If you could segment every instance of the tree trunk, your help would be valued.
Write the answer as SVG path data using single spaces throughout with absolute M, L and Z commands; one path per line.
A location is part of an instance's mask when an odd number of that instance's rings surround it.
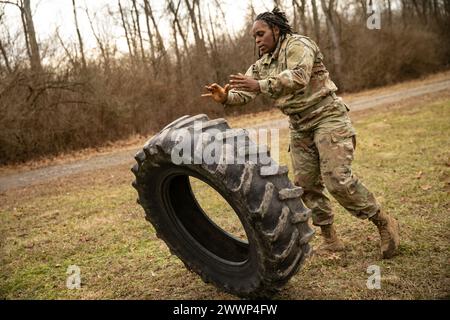
M 200 6 L 200 2 L 201 1 L 197 0 L 193 3 L 197 5 L 197 12 L 199 25 L 200 35 L 201 38 L 203 43 L 203 46 L 205 46 L 205 38 L 203 24 L 202 18 L 202 14 Z
M 176 9 L 174 5 L 173 6 L 173 1 L 170 1 L 168 5 L 169 5 L 169 9 L 172 13 L 173 14 L 174 22 L 175 23 L 181 38 L 183 42 L 183 44 L 186 54 L 189 54 L 189 48 L 188 48 L 186 36 L 184 34 L 183 30 L 182 30 L 180 22 L 178 18 L 178 12 L 180 7 L 181 1 L 182 0 L 179 0 Z
M 446 17 L 450 19 L 450 0 L 444 0 L 444 13 Z
M 21 8 L 20 6 L 21 13 L 22 27 L 23 25 L 25 43 L 26 47 L 27 54 L 31 62 L 32 56 L 29 41 L 28 37 L 28 33 L 26 21 L 25 12 L 23 9 L 23 5 Z
M 389 26 L 392 26 L 392 9 L 391 0 L 387 0 L 388 17 L 388 20 Z
M 211 31 L 212 39 L 213 43 L 212 44 L 212 49 L 216 52 L 218 51 L 217 42 L 217 38 L 215 33 L 213 21 L 211 15 L 210 7 L 208 3 L 208 14 Z
M 426 15 L 425 12 L 426 8 L 424 4 L 422 3 L 421 9 L 419 6 L 417 2 L 417 0 L 412 0 L 412 2 L 414 6 L 416 13 L 418 17 L 422 22 L 422 23 L 426 25 L 427 23 Z
M 182 76 L 181 59 L 181 55 L 178 44 L 177 35 L 177 27 L 175 18 L 174 17 L 172 24 L 173 37 L 174 41 L 174 46 L 176 58 L 176 66 L 177 72 L 175 73 L 177 82 L 181 81 Z
M 145 11 L 147 16 L 149 16 L 152 21 L 153 26 L 155 29 L 158 43 L 158 47 L 161 52 L 164 51 L 165 51 L 165 49 L 161 34 L 160 34 L 158 26 L 154 17 L 153 12 L 148 0 L 144 0 L 145 6 Z
M 6 51 L 0 39 L 0 51 L 3 57 L 3 59 L 5 63 L 6 68 L 8 72 L 8 73 L 12 73 L 12 71 Z
M 328 28 L 332 44 L 335 70 L 337 81 L 340 85 L 341 89 L 344 89 L 344 86 L 342 82 L 342 64 L 341 47 L 339 35 L 337 31 L 337 27 L 335 19 L 336 12 L 334 8 L 335 3 L 334 0 L 329 0 L 328 7 L 325 0 L 321 0 L 322 8 L 325 14 Z
M 362 14 L 361 17 L 362 21 L 365 21 L 366 20 L 368 15 L 367 10 L 367 0 L 359 0 L 359 2 L 361 6 L 362 10 Z
M 306 0 L 301 0 L 301 5 L 297 0 L 293 0 L 294 11 L 295 11 L 296 13 L 297 9 L 300 17 L 300 24 L 302 27 L 302 33 L 305 35 L 309 34 L 308 33 L 307 21 L 305 12 L 306 6 Z
M 316 2 L 315 0 L 311 0 L 312 10 L 313 14 L 314 26 L 314 31 L 317 43 L 320 44 L 320 22 L 319 18 L 318 13 Z
M 408 16 L 407 12 L 408 12 L 407 0 L 401 0 L 401 10 L 403 26 L 405 28 L 407 26 Z
M 199 29 L 195 13 L 195 5 L 197 1 L 194 1 L 192 5 L 188 2 L 191 0 L 185 0 L 185 3 L 191 20 L 193 33 L 194 33 L 194 37 L 196 46 L 198 52 L 204 52 L 204 44 L 203 40 L 200 35 Z
M 136 0 L 132 0 L 132 2 L 135 14 L 136 19 L 137 31 L 137 35 L 139 40 L 141 55 L 142 60 L 146 65 L 146 57 L 143 42 L 140 24 L 139 17 L 139 12 L 136 4 Z
M 119 11 L 121 16 L 122 25 L 124 30 L 127 43 L 129 49 L 129 53 L 132 60 L 133 60 L 134 57 L 133 50 L 130 40 L 129 33 L 125 19 L 124 13 L 121 4 L 120 0 L 118 0 Z
M 84 48 L 82 39 L 81 34 L 79 28 L 75 3 L 75 0 L 72 0 L 73 9 L 75 25 L 78 39 L 79 42 L 80 52 L 82 64 L 83 69 L 86 70 L 86 61 L 84 52 Z
M 144 12 L 145 14 L 147 31 L 149 40 L 150 48 L 151 63 L 153 68 L 153 70 L 155 73 L 157 72 L 155 62 L 156 64 L 156 57 L 155 53 L 156 49 L 155 45 L 152 31 L 150 25 L 150 17 L 148 13 L 147 15 L 147 10 L 146 6 L 147 4 L 145 2 L 148 0 L 145 0 L 144 4 Z
M 138 47 L 136 38 L 137 36 L 137 27 L 136 23 L 135 16 L 133 13 L 133 9 L 132 7 L 130 11 L 132 26 L 129 25 L 128 18 L 128 14 L 126 9 L 125 12 L 125 21 L 127 24 L 130 31 L 130 39 L 133 47 L 134 55 L 134 56 L 137 60 L 139 55 L 138 51 Z
M 28 37 L 30 48 L 31 58 L 30 56 L 31 69 L 36 72 L 41 72 L 42 68 L 40 55 L 33 21 L 32 16 L 30 4 L 30 0 L 24 0 L 23 7 L 27 32 L 26 37 Z
M 300 9 L 301 9 L 300 13 L 300 17 L 301 21 L 300 22 L 303 28 L 304 35 L 305 33 L 307 36 L 309 32 L 308 27 L 308 21 L 306 7 L 306 0 L 301 0 L 301 5 Z
M 158 44 L 159 60 L 162 56 L 163 57 L 166 70 L 168 68 L 169 62 L 165 46 L 156 21 L 154 17 L 152 9 L 148 0 L 144 0 L 144 5 L 146 15 L 149 16 L 152 21 L 153 26 L 155 30 Z
M 293 16 L 293 21 L 292 25 L 294 32 L 297 32 L 299 27 L 298 18 L 297 6 L 297 2 L 296 0 L 292 0 Z

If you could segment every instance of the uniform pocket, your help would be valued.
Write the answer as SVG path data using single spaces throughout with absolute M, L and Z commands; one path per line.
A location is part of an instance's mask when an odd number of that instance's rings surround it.
M 340 142 L 351 137 L 355 136 L 355 131 L 352 126 L 345 126 L 340 128 L 334 129 L 331 133 L 331 141 L 335 143 Z

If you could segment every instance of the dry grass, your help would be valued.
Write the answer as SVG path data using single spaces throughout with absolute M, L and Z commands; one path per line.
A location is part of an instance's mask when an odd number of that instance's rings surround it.
M 91 299 L 126 298 L 149 299 L 234 299 L 201 281 L 198 276 L 187 271 L 177 257 L 171 255 L 164 243 L 155 237 L 154 230 L 143 218 L 143 210 L 135 203 L 136 193 L 129 185 L 133 178 L 126 165 L 95 172 L 82 174 L 31 187 L 8 191 L 0 195 L 0 298 L 37 299 Z M 400 256 L 388 261 L 382 261 L 379 256 L 377 230 L 367 221 L 357 220 L 336 205 L 336 225 L 347 246 L 347 250 L 342 254 L 323 256 L 313 256 L 275 299 L 430 299 L 449 298 L 450 286 L 449 253 L 450 207 L 449 197 L 450 187 L 450 99 L 426 104 L 413 103 L 409 107 L 359 118 L 355 123 L 359 136 L 354 170 L 376 195 L 386 209 L 400 220 L 402 227 Z M 81 268 L 82 286 L 80 290 L 69 290 L 65 287 L 67 266 L 75 264 Z M 382 274 L 381 290 L 366 289 L 367 267 L 374 264 L 380 266 Z M 201 193 L 209 206 L 219 216 L 224 204 L 205 191 Z M 286 151 L 287 131 L 281 131 L 281 162 L 290 165 Z M 230 218 L 219 222 L 226 228 L 232 228 L 236 225 Z M 313 239 L 313 245 L 318 245 L 320 238 Z

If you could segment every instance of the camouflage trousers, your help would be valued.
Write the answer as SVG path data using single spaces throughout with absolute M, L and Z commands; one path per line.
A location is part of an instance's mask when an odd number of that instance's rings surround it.
M 380 207 L 374 196 L 354 174 L 351 166 L 356 145 L 355 131 L 347 114 L 349 108 L 338 98 L 331 103 L 312 112 L 301 118 L 290 116 L 290 151 L 294 172 L 294 183 L 304 189 L 302 199 L 307 207 L 312 210 L 313 224 L 318 226 L 333 224 L 334 215 L 331 206 L 330 200 L 325 193 L 325 189 L 348 211 L 353 215 L 363 219 L 368 218 L 376 214 Z

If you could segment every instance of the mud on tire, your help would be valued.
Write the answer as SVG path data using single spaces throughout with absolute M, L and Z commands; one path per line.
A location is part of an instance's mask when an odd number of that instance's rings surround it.
M 197 273 L 207 283 L 211 283 L 229 293 L 246 298 L 268 298 L 277 292 L 298 270 L 310 252 L 309 241 L 314 233 L 308 223 L 311 211 L 305 207 L 300 199 L 302 189 L 293 185 L 287 175 L 287 167 L 279 166 L 276 172 L 265 172 L 258 156 L 256 161 L 247 161 L 243 164 L 174 164 L 171 159 L 171 154 L 176 144 L 171 138 L 194 128 L 194 123 L 202 122 L 200 140 L 205 146 L 233 136 L 246 135 L 246 154 L 250 153 L 248 146 L 254 144 L 249 138 L 245 130 L 231 129 L 224 119 L 209 120 L 206 115 L 181 117 L 170 124 L 146 143 L 142 151 L 138 152 L 135 157 L 137 162 L 131 169 L 137 179 L 132 183 L 138 192 L 138 203 L 144 208 L 147 220 L 154 226 L 157 236 L 165 242 L 172 253 L 180 258 L 188 269 Z M 190 176 L 200 179 L 219 192 L 235 211 L 244 228 L 248 241 L 244 241 L 233 236 L 223 230 L 210 219 L 197 202 L 191 188 L 189 180 Z M 212 130 L 225 133 L 208 139 Z

